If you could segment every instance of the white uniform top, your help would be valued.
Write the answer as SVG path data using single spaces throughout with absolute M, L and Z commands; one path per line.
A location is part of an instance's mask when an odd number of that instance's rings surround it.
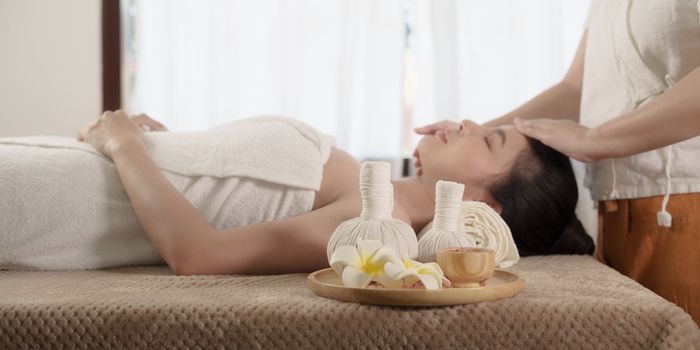
M 628 111 L 646 104 L 668 89 L 700 64 L 700 0 L 593 0 L 589 12 L 585 27 L 588 31 L 584 68 L 580 117 L 580 124 L 592 128 L 604 123 Z M 587 165 L 586 186 L 590 188 L 593 200 L 624 199 L 645 197 L 666 194 L 659 220 L 660 225 L 670 226 L 670 216 L 665 210 L 669 194 L 700 192 L 700 136 L 664 148 L 626 157 L 602 160 Z

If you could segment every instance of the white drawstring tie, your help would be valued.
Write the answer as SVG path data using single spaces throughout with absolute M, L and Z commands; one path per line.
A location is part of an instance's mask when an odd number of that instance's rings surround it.
M 672 216 L 667 210 L 667 206 L 669 201 L 671 189 L 671 179 L 670 170 L 672 155 L 671 151 L 670 146 L 666 146 L 663 150 L 665 166 L 664 166 L 666 177 L 666 187 L 661 209 L 657 214 L 657 225 L 665 227 L 671 227 L 672 223 Z
M 672 157 L 671 144 L 663 149 L 664 163 L 664 169 L 666 177 L 666 185 L 665 192 L 662 203 L 661 210 L 657 214 L 657 225 L 665 227 L 672 227 L 672 215 L 667 210 L 668 203 L 670 198 L 671 188 L 671 172 L 670 170 L 672 162 Z M 668 88 L 672 87 L 675 83 L 674 79 L 669 74 L 665 75 L 665 80 Z
M 615 158 L 612 158 L 611 161 L 612 174 L 613 178 L 612 185 L 612 189 L 608 197 L 612 200 L 618 199 L 619 195 L 616 186 L 616 177 L 615 162 Z

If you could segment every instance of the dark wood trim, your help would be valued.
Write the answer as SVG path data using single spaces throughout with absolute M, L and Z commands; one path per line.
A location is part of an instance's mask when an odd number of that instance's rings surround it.
M 411 167 L 411 162 L 412 158 L 403 158 L 402 165 L 402 177 L 408 177 L 412 175 L 411 172 L 410 165 Z
M 120 0 L 102 0 L 102 76 L 103 98 L 103 110 L 116 110 L 121 108 L 121 37 L 120 14 Z

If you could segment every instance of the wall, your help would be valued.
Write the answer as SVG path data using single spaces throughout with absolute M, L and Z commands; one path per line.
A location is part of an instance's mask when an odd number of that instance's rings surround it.
M 0 136 L 20 136 L 42 134 L 71 136 L 101 112 L 101 0 L 0 0 Z

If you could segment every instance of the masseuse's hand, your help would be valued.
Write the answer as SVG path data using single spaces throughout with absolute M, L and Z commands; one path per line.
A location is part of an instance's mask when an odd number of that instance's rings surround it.
M 110 111 L 106 111 L 103 115 L 96 120 L 92 122 L 84 129 L 79 132 L 76 137 L 79 141 L 83 141 L 89 143 L 102 154 L 111 159 L 114 151 L 119 147 L 131 142 L 143 142 L 143 130 L 122 111 L 119 110 L 114 112 Z
M 525 119 L 515 118 L 514 123 L 518 131 L 529 137 L 534 138 L 568 156 L 575 159 L 586 163 L 595 161 L 599 159 L 600 151 L 603 145 L 594 129 L 590 129 L 570 120 L 560 119 Z
M 446 130 L 457 130 L 460 128 L 460 124 L 454 121 L 448 120 L 443 120 L 438 122 L 424 126 L 413 129 L 417 134 L 422 135 L 433 135 L 439 132 L 443 132 Z

